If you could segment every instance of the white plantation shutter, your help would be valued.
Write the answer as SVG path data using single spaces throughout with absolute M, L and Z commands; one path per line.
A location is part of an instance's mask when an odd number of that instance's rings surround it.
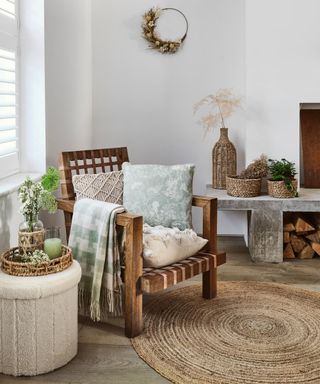
M 13 0 L 0 0 L 0 13 L 4 14 L 6 16 L 13 18 L 15 18 L 16 14 L 15 9 L 15 1 Z
M 17 109 L 18 105 L 17 100 L 17 69 L 18 25 L 16 15 L 16 1 L 12 0 L 0 0 L 0 178 L 19 171 L 18 153 L 18 138 Z
M 16 61 L 15 58 L 15 52 L 0 49 L 0 156 L 11 154 L 17 152 L 17 147 L 16 143 L 17 139 L 16 114 L 16 95 L 15 72 Z

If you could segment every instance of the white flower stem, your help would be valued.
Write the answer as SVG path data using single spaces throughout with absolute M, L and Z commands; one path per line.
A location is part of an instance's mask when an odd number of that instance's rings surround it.
M 225 124 L 222 112 L 220 106 L 219 102 L 217 102 L 218 107 L 221 119 L 222 127 L 225 128 Z

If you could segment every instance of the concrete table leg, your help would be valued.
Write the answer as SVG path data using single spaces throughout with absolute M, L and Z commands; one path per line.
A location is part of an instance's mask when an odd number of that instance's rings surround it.
M 283 213 L 281 210 L 265 209 L 252 209 L 249 227 L 249 249 L 252 260 L 256 261 L 273 262 L 278 263 L 283 261 Z

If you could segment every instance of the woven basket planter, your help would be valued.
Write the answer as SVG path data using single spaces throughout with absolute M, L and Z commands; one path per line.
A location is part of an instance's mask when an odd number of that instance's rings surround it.
M 237 177 L 239 176 L 227 176 L 226 181 L 227 190 L 227 194 L 232 196 L 239 197 L 255 197 L 260 195 L 261 191 L 261 179 L 241 179 Z
M 298 180 L 294 179 L 291 181 L 293 186 L 293 191 L 287 189 L 287 188 L 284 181 L 278 181 L 268 180 L 268 194 L 273 197 L 276 198 L 291 198 L 295 197 L 297 190 L 297 181 Z
M 47 263 L 43 263 L 35 265 L 27 262 L 22 262 L 20 261 L 23 254 L 19 247 L 12 248 L 2 254 L 1 259 L 1 268 L 5 273 L 16 276 L 39 276 L 46 275 L 59 272 L 69 267 L 72 263 L 72 253 L 70 248 L 66 246 L 62 245 L 62 256 L 51 260 Z
M 18 240 L 19 247 L 22 254 L 27 254 L 27 252 L 32 252 L 38 249 L 39 250 L 43 250 L 45 231 L 43 228 L 42 230 L 36 231 L 35 232 L 19 231 Z

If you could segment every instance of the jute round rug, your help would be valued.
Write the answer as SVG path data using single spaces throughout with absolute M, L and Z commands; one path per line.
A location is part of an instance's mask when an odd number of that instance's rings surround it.
M 131 341 L 133 346 L 141 358 L 162 375 L 174 383 L 210 383 L 229 384 L 246 383 L 250 384 L 267 383 L 277 384 L 286 383 L 320 383 L 320 294 L 277 284 L 246 282 L 224 282 L 219 284 L 218 298 L 211 300 L 201 299 L 201 286 L 197 284 L 161 294 L 151 301 L 145 309 L 145 332 Z

